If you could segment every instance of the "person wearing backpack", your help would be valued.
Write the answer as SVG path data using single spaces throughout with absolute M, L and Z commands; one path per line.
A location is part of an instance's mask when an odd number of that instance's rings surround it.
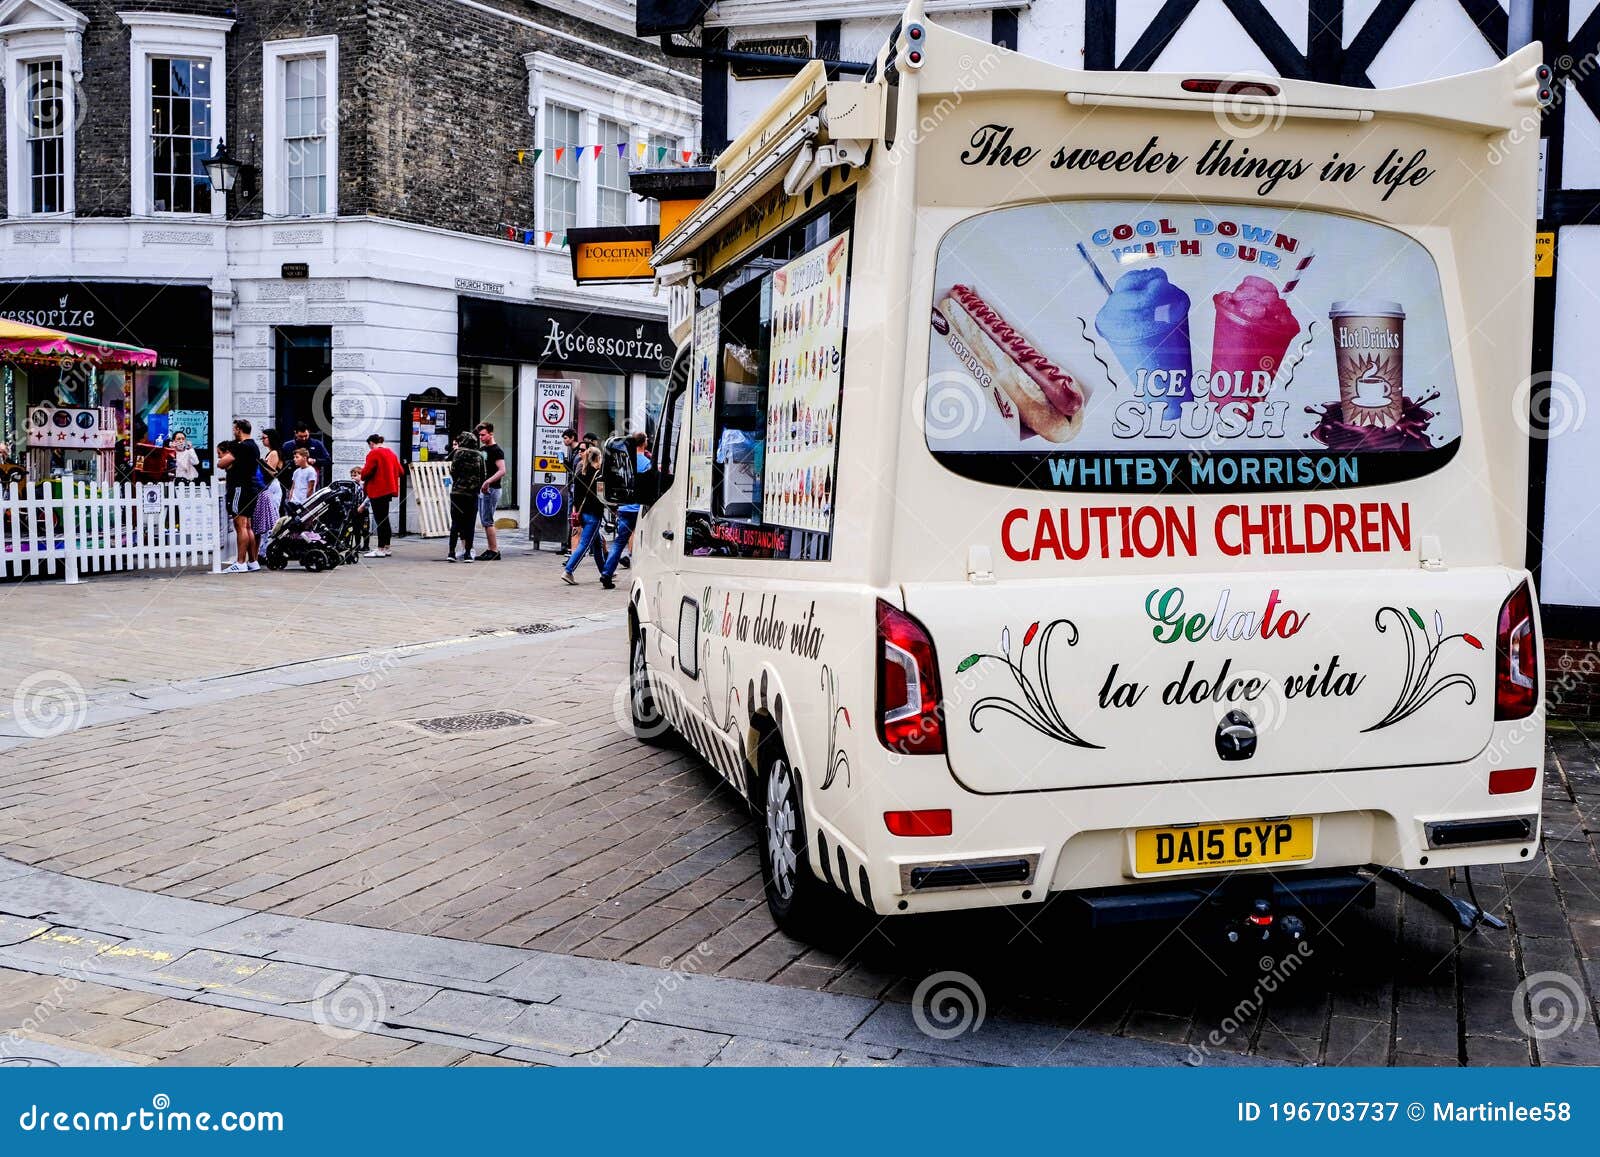
M 451 491 L 450 495 L 451 521 L 450 539 L 446 562 L 473 562 L 472 550 L 477 520 L 479 492 L 485 477 L 485 457 L 480 449 L 476 435 L 469 431 L 464 431 L 458 437 L 455 450 L 450 459 Z M 456 546 L 458 539 L 462 545 L 462 553 L 458 561 Z
M 581 452 L 573 483 L 574 507 L 581 520 L 582 532 L 578 545 L 570 555 L 563 569 L 562 581 L 568 585 L 578 585 L 573 573 L 586 554 L 590 553 L 597 540 L 604 511 L 604 502 L 599 492 L 603 470 L 601 450 L 590 447 Z M 612 585 L 605 574 L 602 560 L 597 555 L 596 564 L 601 570 L 602 585 Z
M 644 448 L 647 436 L 638 432 L 621 441 L 625 458 L 615 471 L 609 468 L 611 464 L 608 459 L 607 494 L 611 495 L 612 475 L 616 473 L 620 487 L 618 493 L 624 500 L 617 507 L 617 530 L 601 574 L 601 584 L 607 589 L 614 589 L 614 574 L 624 551 L 630 544 L 634 528 L 642 512 L 640 477 L 654 468 Z M 612 449 L 612 443 L 607 444 L 608 456 Z

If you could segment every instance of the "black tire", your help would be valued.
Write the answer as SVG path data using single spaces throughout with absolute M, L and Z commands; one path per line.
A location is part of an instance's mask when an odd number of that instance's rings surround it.
M 285 552 L 281 550 L 269 547 L 268 551 L 261 559 L 262 565 L 267 569 L 273 571 L 280 571 L 286 568 L 289 560 Z
M 781 745 L 771 740 L 763 749 L 765 764 L 754 794 L 760 826 L 758 849 L 765 895 L 773 919 L 786 934 L 813 943 L 829 942 L 853 914 L 841 896 L 817 878 L 810 865 L 809 850 L 810 840 L 799 779 Z
M 301 557 L 301 564 L 304 569 L 315 573 L 324 569 L 322 556 L 319 550 L 313 549 L 308 551 Z
M 668 745 L 673 741 L 674 735 L 671 725 L 657 703 L 647 673 L 647 650 L 644 629 L 635 622 L 631 633 L 629 677 L 627 689 L 630 723 L 634 737 L 642 742 L 659 746 Z

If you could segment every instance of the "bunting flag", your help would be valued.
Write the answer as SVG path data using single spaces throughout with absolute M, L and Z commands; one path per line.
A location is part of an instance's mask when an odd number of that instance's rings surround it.
M 593 156 L 598 159 L 603 148 L 603 144 L 597 144 L 593 146 Z
M 562 160 L 565 147 L 558 147 L 555 149 L 554 158 L 558 165 Z
M 514 226 L 507 226 L 506 231 L 507 240 L 516 240 L 516 231 Z
M 618 156 L 621 157 L 625 155 L 626 146 L 627 148 L 626 142 L 618 142 L 616 145 Z
M 636 143 L 636 157 L 642 160 L 644 158 L 647 146 L 646 142 L 642 141 Z
M 694 154 L 692 150 L 683 150 L 681 154 L 683 163 L 688 164 L 692 159 Z
M 664 160 L 669 150 L 667 146 L 658 146 L 657 151 L 657 162 Z
M 548 247 L 551 243 L 554 236 L 553 232 L 546 230 L 543 235 L 544 244 Z

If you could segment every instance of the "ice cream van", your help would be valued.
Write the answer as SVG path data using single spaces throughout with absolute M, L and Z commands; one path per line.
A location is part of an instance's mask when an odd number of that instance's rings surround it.
M 1539 848 L 1544 734 L 1538 609 L 1524 560 L 1535 173 L 1542 73 L 1533 47 L 1486 71 L 1379 92 L 1261 77 L 1078 72 L 943 29 L 912 3 L 864 78 L 830 81 L 814 63 L 714 163 L 715 188 L 655 248 L 657 278 L 692 296 L 655 453 L 657 488 L 637 529 L 629 609 L 632 724 L 643 738 L 682 737 L 745 797 L 758 817 L 766 894 L 781 925 L 804 933 L 852 903 L 880 916 L 1068 901 L 1098 925 L 1222 905 L 1256 931 L 1369 895 L 1374 875 L 1521 861 Z

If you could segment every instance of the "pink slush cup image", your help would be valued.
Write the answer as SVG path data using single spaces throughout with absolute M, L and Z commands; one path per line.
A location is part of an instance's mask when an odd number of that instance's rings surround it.
M 1096 331 L 1112 348 L 1125 373 L 1138 384 L 1141 371 L 1166 371 L 1165 416 L 1175 420 L 1181 416 L 1181 404 L 1192 399 L 1189 317 L 1190 299 L 1182 289 L 1170 283 L 1163 268 L 1142 268 L 1123 273 L 1096 317 Z
M 1299 331 L 1300 325 L 1272 282 L 1254 275 L 1247 275 L 1235 290 L 1214 294 L 1215 318 L 1211 372 L 1213 378 L 1224 372 L 1232 376 L 1232 383 L 1214 383 L 1210 394 L 1215 402 L 1242 401 L 1247 415 L 1254 415 L 1256 372 L 1266 375 L 1259 380 L 1270 386 L 1290 342 Z

